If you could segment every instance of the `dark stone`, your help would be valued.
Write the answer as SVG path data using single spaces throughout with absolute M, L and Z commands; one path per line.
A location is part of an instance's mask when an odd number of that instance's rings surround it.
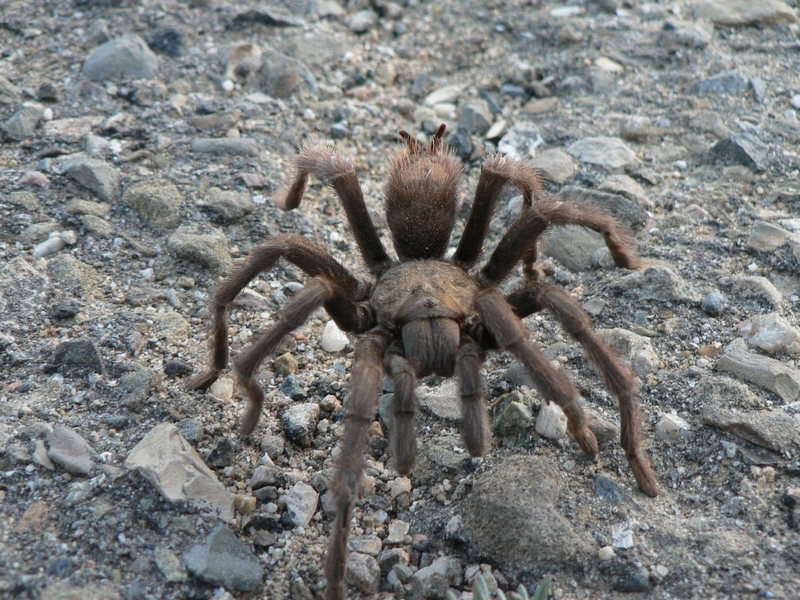
M 448 137 L 448 143 L 450 147 L 461 160 L 465 162 L 469 160 L 473 152 L 474 148 L 469 132 L 462 128 L 458 128 Z
M 738 72 L 734 71 L 720 74 L 697 81 L 692 87 L 692 91 L 696 93 L 711 93 L 726 94 L 738 92 L 747 88 L 749 84 L 749 80 Z
M 210 452 L 206 460 L 206 462 L 209 466 L 217 468 L 228 466 L 233 463 L 236 450 L 235 444 L 229 438 L 223 438 L 218 442 Z
M 79 302 L 75 300 L 67 300 L 55 305 L 52 309 L 51 314 L 54 319 L 65 319 L 73 317 L 79 312 L 81 307 Z
M 70 557 L 62 556 L 54 559 L 47 568 L 47 573 L 53 577 L 64 578 L 68 577 L 72 572 L 74 568 L 72 559 Z
M 168 359 L 164 364 L 164 373 L 169 377 L 175 377 L 185 375 L 190 372 L 190 367 L 182 361 L 175 359 Z
M 86 338 L 76 338 L 61 343 L 55 350 L 47 370 L 51 372 L 58 372 L 66 376 L 81 376 L 91 373 L 101 373 L 105 372 L 99 352 L 93 341 Z
M 203 543 L 194 546 L 183 555 L 184 562 L 189 572 L 196 577 L 213 585 L 220 585 L 227 590 L 244 591 L 252 591 L 260 585 L 264 574 L 263 569 L 258 559 L 247 546 L 228 529 L 224 524 L 220 524 L 206 539 Z
M 147 39 L 148 44 L 152 50 L 158 53 L 172 57 L 177 58 L 181 56 L 183 52 L 183 37 L 181 33 L 173 28 L 168 28 L 155 32 L 152 36 Z
M 703 311 L 712 316 L 719 316 L 727 308 L 728 304 L 727 298 L 721 292 L 714 290 L 705 296 L 701 304 Z
M 197 443 L 203 438 L 203 427 L 198 421 L 191 419 L 184 419 L 176 424 L 176 426 L 184 438 L 191 443 Z
M 645 592 L 651 590 L 651 585 L 647 573 L 640 567 L 629 564 L 619 559 L 615 559 L 602 569 L 609 575 L 609 577 L 612 589 L 619 592 L 628 593 Z
M 500 94 L 503 95 L 509 96 L 513 98 L 526 98 L 527 94 L 523 87 L 513 84 L 505 83 L 500 88 Z
M 109 414 L 111 415 L 106 415 L 104 419 L 107 425 L 117 430 L 121 430 L 128 426 L 130 420 L 128 416 L 123 414 Z
M 755 171 L 761 171 L 766 167 L 767 159 L 767 148 L 762 142 L 747 134 L 740 134 L 730 136 L 719 141 L 710 150 L 713 159 L 731 163 L 741 164 Z
M 595 493 L 599 498 L 613 504 L 619 504 L 624 502 L 628 502 L 632 499 L 618 484 L 608 477 L 599 473 L 594 479 Z

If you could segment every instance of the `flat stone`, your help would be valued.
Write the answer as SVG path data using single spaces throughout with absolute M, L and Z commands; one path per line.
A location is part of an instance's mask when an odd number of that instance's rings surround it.
M 717 25 L 732 26 L 767 25 L 789 24 L 797 22 L 797 16 L 793 8 L 785 3 L 778 0 L 759 0 L 755 2 L 748 0 L 704 0 L 694 2 L 694 11 L 696 16 L 706 19 Z
M 729 164 L 734 163 L 743 165 L 754 171 L 763 171 L 767 165 L 767 148 L 762 142 L 751 135 L 742 133 L 727 137 L 717 142 L 710 150 L 712 158 Z
M 656 426 L 656 436 L 660 439 L 670 442 L 676 442 L 685 439 L 691 435 L 691 427 L 687 421 L 673 413 L 664 413 L 659 420 Z
M 196 451 L 183 437 L 175 425 L 168 423 L 162 423 L 150 430 L 145 436 L 130 452 L 125 462 L 125 468 L 137 471 L 146 479 L 170 502 L 178 502 L 187 501 L 198 506 L 211 509 L 223 520 L 230 521 L 233 516 L 233 496 L 217 479 L 216 475 L 202 460 Z
M 201 206 L 212 213 L 215 220 L 226 223 L 230 223 L 238 221 L 244 218 L 255 210 L 255 205 L 250 198 L 248 194 L 232 190 L 223 190 L 212 186 L 208 191 L 205 199 Z
M 467 101 L 461 106 L 459 118 L 459 127 L 465 130 L 470 134 L 482 136 L 490 129 L 493 121 L 492 114 L 488 104 L 484 99 Z
M 453 422 L 460 422 L 461 418 L 460 399 L 459 390 L 455 379 L 449 379 L 444 381 L 439 386 L 420 386 L 417 390 L 417 395 L 420 408 L 442 419 Z
M 643 377 L 652 372 L 658 367 L 659 359 L 648 338 L 623 328 L 614 328 L 610 329 L 596 329 L 597 334 L 629 364 L 634 373 L 639 377 Z
M 716 366 L 718 370 L 731 373 L 742 379 L 772 392 L 779 396 L 784 402 L 791 403 L 800 399 L 800 370 L 788 366 L 780 361 L 762 356 L 748 351 L 744 339 L 737 338 L 726 347 Z
M 518 121 L 510 127 L 498 142 L 497 148 L 500 153 L 515 157 L 526 159 L 533 157 L 537 148 L 542 145 L 544 141 L 537 125 L 531 121 Z
M 121 37 L 110 40 L 93 50 L 83 65 L 83 75 L 89 79 L 98 82 L 107 80 L 119 82 L 136 79 L 153 79 L 158 71 L 158 58 L 143 39 L 137 35 L 126 35 Z
M 101 116 L 88 115 L 88 116 L 57 119 L 50 121 L 44 123 L 43 128 L 45 136 L 59 142 L 72 143 L 78 142 L 91 133 L 94 128 L 99 126 L 105 119 Z
M 800 331 L 777 313 L 772 312 L 764 315 L 759 315 L 752 317 L 740 324 L 739 330 L 745 340 L 750 344 L 756 346 L 769 353 L 784 352 L 794 355 L 800 355 Z
M 638 166 L 640 162 L 633 151 L 618 137 L 597 136 L 584 138 L 573 143 L 567 147 L 567 152 L 580 161 L 598 165 L 612 171 Z
M 593 257 L 598 250 L 607 247 L 601 234 L 577 225 L 569 225 L 551 229 L 543 239 L 542 250 L 548 256 L 555 259 L 562 265 L 571 271 L 587 271 L 594 268 Z
M 698 81 L 693 84 L 692 89 L 695 93 L 706 93 L 731 94 L 739 92 L 745 89 L 749 86 L 749 79 L 748 79 L 736 71 L 730 71 L 725 73 L 721 73 Z
M 675 19 L 669 19 L 665 23 L 658 40 L 660 47 L 677 47 L 704 48 L 712 41 L 714 32 L 713 27 L 709 22 L 704 20 L 686 21 Z
M 258 86 L 266 94 L 274 98 L 288 98 L 304 85 L 312 91 L 316 89 L 316 81 L 313 75 L 306 65 L 298 59 L 271 48 L 265 48 L 263 54 L 263 64 L 258 74 Z M 305 37 L 303 46 L 308 45 L 310 40 Z M 330 48 L 326 48 L 324 52 L 330 52 Z
M 287 495 L 282 495 L 279 500 L 286 505 L 286 513 L 289 523 L 294 527 L 307 526 L 311 520 L 316 511 L 319 499 L 319 494 L 314 488 L 304 482 L 296 482 Z
M 669 266 L 657 264 L 652 264 L 610 283 L 611 288 L 621 291 L 626 295 L 636 297 L 642 300 L 675 301 L 681 302 L 694 300 L 694 294 L 684 280 Z
M 221 234 L 196 234 L 180 229 L 169 237 L 168 244 L 173 253 L 183 259 L 197 263 L 201 266 L 208 268 L 215 273 L 223 273 L 229 270 L 232 263 L 228 246 L 227 239 Z
M 265 572 L 258 559 L 246 545 L 221 523 L 206 539 L 203 543 L 194 546 L 183 555 L 184 562 L 189 572 L 194 576 L 213 585 L 218 585 L 230 591 L 252 591 L 260 585 Z
M 792 234 L 788 231 L 774 224 L 764 221 L 757 221 L 753 226 L 750 236 L 747 241 L 747 247 L 759 251 L 771 251 L 776 249 L 783 245 Z
M 739 412 L 725 409 L 715 406 L 709 406 L 703 412 L 701 417 L 704 424 L 724 430 L 750 442 L 774 452 L 785 453 L 800 446 L 800 423 L 784 411 L 780 409 L 774 409 L 758 411 L 747 411 Z
M 6 138 L 16 141 L 21 141 L 31 137 L 42 119 L 45 109 L 44 105 L 34 102 L 24 102 L 16 112 L 4 122 L 0 128 Z
M 80 157 L 65 162 L 64 171 L 67 176 L 81 186 L 92 192 L 100 199 L 110 203 L 118 197 L 120 176 L 118 170 L 104 161 L 97 159 Z
M 530 408 L 522 400 L 522 395 L 518 392 L 511 392 L 498 398 L 493 408 L 494 417 L 492 423 L 492 428 L 495 434 L 502 437 L 511 437 L 523 434 L 529 430 L 533 424 L 533 416 Z
M 648 197 L 644 189 L 632 178 L 624 174 L 611 174 L 604 179 L 599 186 L 599 190 L 610 193 L 624 196 L 635 202 L 639 205 L 649 208 L 653 208 L 653 203 Z
M 169 227 L 175 225 L 180 217 L 180 208 L 183 201 L 183 196 L 174 183 L 166 179 L 156 178 L 137 182 L 126 188 L 122 196 L 122 201 L 136 211 L 142 219 L 157 227 Z
M 429 565 L 420 569 L 413 575 L 413 579 L 418 582 L 422 590 L 422 594 L 424 598 L 444 598 L 448 591 L 449 585 L 458 583 L 457 579 L 460 579 L 462 570 L 461 565 L 458 559 L 446 556 L 442 556 L 437 558 Z
M 262 4 L 254 6 L 237 14 L 234 18 L 235 21 L 249 22 L 253 22 L 272 27 L 300 27 L 304 26 L 305 22 L 281 6 L 271 4 Z
M 47 457 L 54 463 L 69 472 L 76 475 L 89 476 L 94 468 L 94 457 L 98 455 L 85 439 L 73 430 L 62 426 L 56 426 L 46 439 L 48 448 Z
M 633 230 L 641 230 L 647 222 L 648 217 L 646 209 L 627 195 L 606 192 L 584 187 L 571 185 L 561 189 L 555 197 L 558 200 L 569 201 L 590 206 L 609 214 Z
M 157 567 L 167 582 L 174 583 L 184 582 L 187 578 L 187 573 L 185 568 L 179 557 L 166 547 L 157 547 L 154 552 L 154 560 Z
M 572 177 L 577 171 L 575 164 L 571 156 L 566 152 L 559 148 L 553 148 L 545 151 L 532 158 L 531 163 L 535 168 L 541 172 L 545 179 L 558 184 L 562 184 Z
M 448 85 L 437 89 L 428 94 L 423 101 L 424 106 L 433 106 L 442 103 L 448 103 L 456 101 L 461 93 L 461 87 L 452 85 Z
M 732 290 L 738 299 L 752 299 L 773 309 L 780 309 L 782 305 L 783 297 L 780 291 L 767 279 L 761 276 L 736 276 L 731 281 Z
M 196 140 L 192 143 L 190 148 L 192 152 L 222 155 L 232 155 L 257 156 L 259 151 L 258 145 L 256 140 L 248 138 L 205 138 Z

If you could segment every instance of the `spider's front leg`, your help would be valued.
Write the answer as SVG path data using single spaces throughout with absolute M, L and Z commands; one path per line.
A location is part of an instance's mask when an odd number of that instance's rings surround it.
M 396 342 L 390 346 L 385 359 L 387 369 L 392 377 L 394 388 L 392 403 L 392 421 L 390 430 L 389 441 L 391 445 L 391 452 L 397 472 L 402 475 L 408 474 L 411 470 L 416 459 L 417 452 L 416 437 L 416 414 L 417 398 L 416 394 L 417 378 L 413 364 L 403 354 L 401 345 Z
M 362 337 L 355 346 L 351 380 L 351 391 L 345 405 L 344 430 L 340 454 L 332 485 L 335 503 L 334 527 L 330 538 L 325 569 L 327 583 L 326 600 L 345 600 L 344 582 L 347 554 L 347 542 L 351 526 L 352 514 L 364 468 L 364 454 L 368 440 L 368 430 L 376 415 L 383 374 L 383 355 L 389 341 L 389 335 L 383 330 L 377 327 Z
M 221 282 L 214 295 L 212 305 L 214 320 L 212 343 L 212 364 L 210 369 L 190 379 L 187 385 L 190 389 L 205 390 L 218 378 L 221 371 L 227 367 L 229 357 L 228 340 L 228 310 L 236 297 L 259 273 L 270 270 L 280 258 L 284 258 L 312 276 L 324 276 L 331 280 L 346 297 L 353 299 L 359 288 L 359 282 L 348 270 L 334 259 L 327 251 L 298 235 L 278 235 L 255 247 L 245 262 L 234 269 L 228 277 Z
M 538 390 L 547 402 L 554 401 L 561 407 L 567 417 L 567 426 L 570 433 L 587 456 L 593 459 L 597 455 L 598 447 L 597 440 L 588 426 L 584 412 L 578 401 L 579 394 L 573 383 L 563 372 L 553 367 L 547 359 L 527 338 L 527 333 L 522 323 L 502 294 L 495 288 L 485 288 L 475 297 L 475 307 L 485 327 L 499 347 L 512 353 L 518 358 L 531 374 Z

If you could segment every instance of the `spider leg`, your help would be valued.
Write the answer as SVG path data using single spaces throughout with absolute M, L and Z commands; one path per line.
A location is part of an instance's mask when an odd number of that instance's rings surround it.
M 528 282 L 526 287 L 509 295 L 507 300 L 519 318 L 543 309 L 550 310 L 572 337 L 582 345 L 591 361 L 596 367 L 604 379 L 606 386 L 618 399 L 621 421 L 620 441 L 640 490 L 652 498 L 658 494 L 657 478 L 645 454 L 640 447 L 640 427 L 639 409 L 640 401 L 633 374 L 621 362 L 613 350 L 599 338 L 594 329 L 590 317 L 575 299 L 556 285 Z
M 482 456 L 488 448 L 490 437 L 487 411 L 484 405 L 484 387 L 480 372 L 484 357 L 484 352 L 480 346 L 467 336 L 463 335 L 456 361 L 455 374 L 460 390 L 463 426 L 462 435 L 466 447 L 471 456 Z
M 212 309 L 214 316 L 214 325 L 212 341 L 212 365 L 209 370 L 192 378 L 187 385 L 190 389 L 207 389 L 218 377 L 220 373 L 227 365 L 229 357 L 228 342 L 228 311 L 232 302 L 245 286 L 261 272 L 271 269 L 280 257 L 284 258 L 312 276 L 324 276 L 332 281 L 340 292 L 331 302 L 333 309 L 329 310 L 339 326 L 346 330 L 358 330 L 352 318 L 348 318 L 346 306 L 350 304 L 346 300 L 360 294 L 358 280 L 352 275 L 325 250 L 299 235 L 278 235 L 254 248 L 245 262 L 236 267 L 226 279 L 222 281 L 215 293 L 212 303 Z M 344 297 L 344 302 L 336 299 Z M 336 309 L 344 303 L 345 307 Z
M 568 377 L 561 371 L 553 367 L 543 354 L 528 341 L 526 331 L 520 319 L 515 315 L 511 306 L 496 288 L 486 288 L 475 297 L 475 307 L 485 326 L 500 348 L 507 350 L 514 354 L 530 372 L 540 393 L 547 402 L 554 401 L 560 406 L 566 415 L 568 430 L 587 456 L 594 458 L 598 451 L 597 441 L 587 424 L 585 415 L 578 401 L 578 391 Z
M 510 183 L 522 191 L 524 206 L 528 207 L 532 205 L 533 197 L 542 198 L 544 194 L 540 173 L 528 163 L 494 153 L 488 157 L 482 165 L 469 217 L 453 259 L 458 264 L 466 268 L 472 267 L 478 259 L 491 221 L 493 210 L 506 184 Z
M 394 388 L 392 403 L 393 412 L 391 429 L 389 439 L 391 446 L 391 454 L 395 462 L 395 467 L 398 473 L 404 475 L 410 472 L 416 459 L 417 452 L 416 439 L 416 416 L 417 397 L 416 392 L 417 378 L 414 366 L 403 354 L 400 344 L 393 342 L 386 354 L 386 366 L 393 380 Z
M 292 184 L 275 198 L 275 204 L 286 211 L 299 207 L 310 175 L 314 174 L 318 179 L 332 186 L 338 195 L 343 206 L 351 229 L 362 256 L 370 270 L 374 273 L 382 271 L 390 260 L 378 236 L 365 205 L 363 194 L 354 166 L 351 159 L 335 151 L 331 144 L 323 143 L 303 145 L 295 160 L 295 173 Z
M 264 395 L 255 378 L 255 373 L 265 357 L 273 352 L 284 337 L 289 333 L 304 324 L 314 311 L 321 307 L 337 293 L 334 285 L 321 277 L 316 277 L 287 302 L 278 321 L 253 341 L 233 363 L 240 384 L 244 389 L 250 402 L 241 426 L 242 433 L 247 435 L 252 432 L 260 416 Z
M 355 347 L 351 380 L 351 391 L 345 405 L 344 434 L 341 444 L 341 451 L 332 485 L 335 502 L 334 528 L 330 538 L 325 571 L 327 581 L 326 600 L 344 600 L 344 580 L 347 552 L 347 542 L 350 530 L 352 514 L 364 468 L 364 453 L 368 440 L 368 428 L 375 418 L 383 373 L 383 354 L 388 342 L 388 333 L 379 329 L 374 329 L 359 340 Z
M 526 275 L 535 279 L 532 266 L 536 256 L 536 246 L 541 235 L 551 226 L 578 225 L 597 231 L 603 235 L 607 246 L 616 264 L 627 269 L 639 268 L 640 261 L 633 248 L 633 244 L 627 229 L 613 218 L 602 212 L 588 206 L 571 202 L 546 199 L 523 211 L 499 243 L 487 264 L 482 268 L 479 276 L 483 285 L 488 286 L 496 284 L 503 280 L 521 258 L 523 261 Z

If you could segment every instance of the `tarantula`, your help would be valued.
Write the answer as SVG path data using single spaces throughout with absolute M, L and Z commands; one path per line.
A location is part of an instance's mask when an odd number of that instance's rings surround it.
M 498 155 L 489 156 L 482 165 L 471 210 L 459 244 L 451 258 L 444 258 L 456 216 L 461 164 L 443 142 L 444 124 L 426 144 L 401 131 L 405 143 L 391 156 L 385 190 L 386 217 L 398 259 L 388 255 L 368 214 L 353 163 L 326 144 L 305 145 L 296 157 L 294 182 L 275 201 L 286 211 L 299 206 L 310 174 L 331 185 L 341 201 L 361 255 L 372 276 L 370 281 L 359 280 L 320 246 L 298 235 L 276 235 L 253 249 L 249 257 L 222 282 L 214 295 L 213 366 L 189 382 L 192 388 L 205 390 L 228 364 L 227 311 L 236 296 L 259 273 L 270 269 L 282 257 L 311 276 L 309 283 L 287 302 L 280 318 L 235 359 L 234 368 L 250 402 L 240 429 L 250 435 L 259 419 L 264 397 L 255 377 L 258 367 L 286 335 L 300 326 L 322 306 L 342 330 L 360 335 L 355 345 L 350 395 L 344 406 L 342 449 L 332 484 L 335 501 L 335 515 L 325 569 L 328 600 L 344 599 L 346 549 L 352 513 L 361 480 L 369 427 L 375 418 L 384 372 L 393 379 L 394 389 L 389 439 L 392 458 L 398 473 L 409 474 L 416 457 L 415 411 L 417 379 L 432 374 L 457 378 L 460 390 L 464 443 L 471 456 L 482 456 L 491 442 L 480 369 L 487 350 L 504 350 L 513 354 L 527 368 L 545 402 L 555 401 L 567 415 L 568 431 L 589 458 L 597 456 L 598 442 L 588 426 L 575 385 L 532 344 L 521 318 L 547 308 L 582 346 L 603 377 L 607 388 L 618 398 L 621 415 L 621 443 L 640 490 L 649 496 L 658 495 L 658 480 L 639 444 L 638 394 L 632 373 L 594 331 L 589 317 L 576 300 L 555 284 L 543 282 L 536 262 L 538 238 L 552 225 L 579 225 L 601 232 L 616 264 L 632 270 L 640 265 L 626 230 L 614 219 L 587 206 L 548 199 L 536 170 L 523 161 Z M 507 183 L 523 192 L 523 208 L 483 267 L 475 269 L 495 206 Z M 525 286 L 505 296 L 497 287 L 521 260 L 526 278 Z

